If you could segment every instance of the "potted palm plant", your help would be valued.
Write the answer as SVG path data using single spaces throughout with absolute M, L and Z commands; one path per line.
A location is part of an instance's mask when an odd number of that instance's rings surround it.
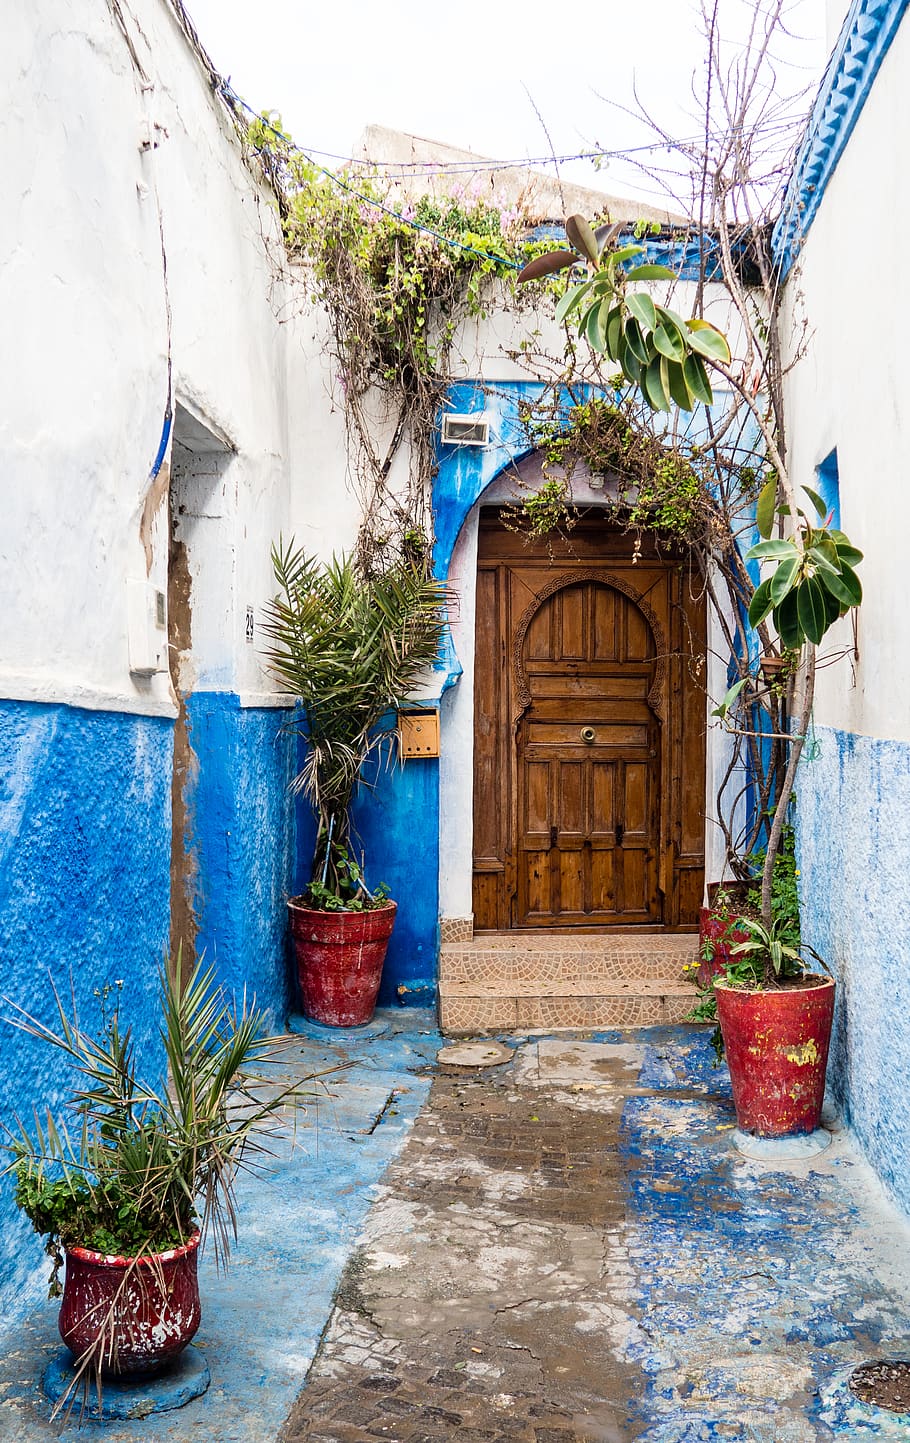
M 316 817 L 316 845 L 309 882 L 304 891 L 287 903 L 304 1015 L 325 1025 L 352 1026 L 368 1022 L 374 1009 L 397 906 L 382 887 L 369 888 L 352 840 L 350 807 L 369 760 L 388 760 L 397 735 L 397 712 L 437 658 L 444 624 L 445 590 L 430 574 L 422 556 L 400 559 L 381 572 L 370 571 L 354 557 L 341 555 L 325 563 L 281 542 L 271 553 L 279 593 L 266 609 L 265 630 L 271 641 L 266 654 L 270 668 L 299 701 L 294 726 L 307 743 L 303 765 L 292 786 L 309 800 Z
M 78 1079 L 63 1116 L 6 1126 L 9 1166 L 16 1179 L 15 1201 L 42 1237 L 52 1262 L 50 1297 L 62 1296 L 58 1329 L 78 1363 L 72 1386 L 94 1375 L 100 1394 L 102 1376 L 151 1374 L 172 1362 L 194 1337 L 201 1315 L 196 1267 L 199 1244 L 212 1233 L 218 1258 L 226 1260 L 232 1234 L 236 1234 L 235 1181 L 241 1169 L 254 1169 L 267 1149 L 263 1138 L 287 1123 L 286 1107 L 301 1096 L 302 1087 L 266 1087 L 258 1069 L 276 1058 L 277 1038 L 265 1037 L 262 1014 L 245 1000 L 238 1011 L 218 991 L 213 972 L 200 961 L 185 978 L 179 955 L 173 970 L 163 964 L 160 977 L 161 1024 L 165 1069 L 156 1083 L 138 1077 L 131 1028 L 122 1028 L 117 1007 L 98 1035 L 87 1033 L 57 995 L 58 1029 L 48 1027 L 17 1006 L 12 1023 L 67 1055 Z M 58 1271 L 66 1264 L 62 1289 Z

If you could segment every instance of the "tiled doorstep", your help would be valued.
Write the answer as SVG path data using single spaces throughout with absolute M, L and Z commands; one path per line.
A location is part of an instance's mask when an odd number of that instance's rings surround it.
M 616 982 L 643 978 L 682 981 L 684 967 L 696 958 L 697 939 L 692 934 L 633 937 L 608 935 L 551 937 L 538 933 L 518 934 L 485 936 L 468 943 L 444 943 L 440 952 L 440 980 L 444 986 L 450 982 L 494 983 L 510 986 L 518 982 L 540 984 L 564 980 L 570 982 L 586 978 L 600 990 L 602 981 Z
M 667 1025 L 685 1020 L 695 1000 L 694 988 L 677 988 L 648 996 L 638 990 L 623 994 L 540 996 L 452 995 L 447 988 L 440 988 L 440 1027 L 445 1035 L 475 1035 L 479 1033 L 544 1029 L 548 1031 Z

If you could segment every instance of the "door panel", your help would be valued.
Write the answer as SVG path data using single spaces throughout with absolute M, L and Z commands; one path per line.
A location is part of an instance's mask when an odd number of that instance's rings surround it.
M 694 678 L 693 642 L 704 646 L 704 608 L 693 602 L 679 562 L 669 563 L 645 546 L 633 564 L 630 539 L 601 522 L 579 524 L 564 555 L 553 557 L 481 515 L 477 601 L 475 773 L 475 928 L 483 929 L 694 925 L 703 877 L 704 697 Z

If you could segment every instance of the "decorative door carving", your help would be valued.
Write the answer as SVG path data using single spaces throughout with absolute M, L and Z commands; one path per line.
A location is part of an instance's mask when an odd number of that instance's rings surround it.
M 552 558 L 483 515 L 479 551 L 475 685 L 475 928 L 483 930 L 694 925 L 703 880 L 704 699 L 696 677 L 705 660 L 703 604 L 689 599 L 682 565 L 645 554 L 632 562 L 630 538 L 599 522 L 580 526 Z

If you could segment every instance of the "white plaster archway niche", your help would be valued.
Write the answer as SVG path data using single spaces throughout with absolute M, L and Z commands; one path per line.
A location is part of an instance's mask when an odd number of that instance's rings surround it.
M 451 640 L 462 672 L 441 696 L 439 895 L 442 942 L 470 938 L 473 928 L 473 840 L 475 639 L 479 517 L 482 508 L 513 503 L 523 495 L 540 488 L 545 479 L 540 452 L 530 452 L 520 460 L 509 462 L 488 482 L 467 511 L 452 550 L 447 579 L 457 601 L 450 614 Z M 707 746 L 705 785 L 705 877 L 710 880 L 720 877 L 723 865 L 723 839 L 719 828 L 713 821 L 717 785 L 729 754 L 729 743 L 706 714 Z M 603 508 L 615 499 L 615 489 L 578 466 L 572 476 L 572 502 L 586 509 Z M 709 690 L 712 695 L 724 692 L 721 630 L 709 606 L 708 619 Z

